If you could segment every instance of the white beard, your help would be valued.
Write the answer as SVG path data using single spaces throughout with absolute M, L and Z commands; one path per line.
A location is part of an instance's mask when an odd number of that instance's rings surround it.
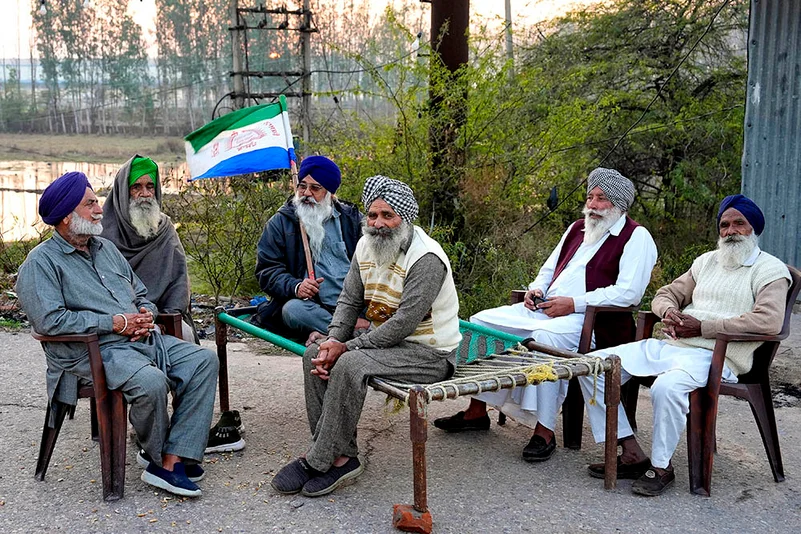
M 411 239 L 413 228 L 411 224 L 403 220 L 397 228 L 391 228 L 385 227 L 378 229 L 368 226 L 366 217 L 362 222 L 363 237 L 366 242 L 367 248 L 371 255 L 379 266 L 388 264 L 395 261 L 398 257 L 402 247 Z
M 161 212 L 158 204 L 154 198 L 140 198 L 138 199 L 131 199 L 129 205 L 129 213 L 130 221 L 136 232 L 142 238 L 149 239 L 156 236 L 161 218 Z
M 324 223 L 332 216 L 333 208 L 331 193 L 328 191 L 322 201 L 318 203 L 313 197 L 300 196 L 296 194 L 293 201 L 298 218 L 305 228 L 309 241 L 312 254 L 314 258 L 319 258 L 325 236 L 325 232 Z
M 743 265 L 743 263 L 751 254 L 758 245 L 758 238 L 754 232 L 747 236 L 735 235 L 719 238 L 718 243 L 718 249 L 716 255 L 718 261 L 727 269 L 735 269 Z
M 619 220 L 623 213 L 618 207 L 613 207 L 603 210 L 591 210 L 585 207 L 582 211 L 585 217 L 584 239 L 583 240 L 585 244 L 592 245 L 599 241 L 602 236 Z M 601 215 L 601 219 L 590 218 L 590 214 Z
M 83 218 L 73 211 L 69 223 L 69 233 L 74 236 L 78 237 L 93 236 L 101 235 L 103 229 L 100 223 L 94 223 Z M 93 220 L 100 220 L 104 217 L 100 214 L 92 216 Z

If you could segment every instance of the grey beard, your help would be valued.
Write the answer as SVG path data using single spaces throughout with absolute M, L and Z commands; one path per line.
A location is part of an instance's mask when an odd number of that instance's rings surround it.
M 293 201 L 298 218 L 305 228 L 309 241 L 312 254 L 314 258 L 319 258 L 322 248 L 325 235 L 324 223 L 332 216 L 333 210 L 333 206 L 330 192 L 327 192 L 322 201 L 318 203 L 311 197 L 304 197 L 296 194 Z
M 363 236 L 366 241 L 367 248 L 371 255 L 379 266 L 388 264 L 397 260 L 401 250 L 412 238 L 413 227 L 411 223 L 404 221 L 396 228 L 392 228 L 384 227 L 379 229 L 368 226 L 367 219 L 363 219 L 362 224 Z
M 73 211 L 69 223 L 69 233 L 76 237 L 95 236 L 100 235 L 103 229 L 102 224 L 98 223 L 96 224 L 81 217 L 77 213 Z M 92 219 L 97 220 L 102 219 L 102 215 L 95 215 Z
M 158 203 L 153 198 L 142 198 L 138 199 L 131 199 L 129 206 L 129 216 L 131 224 L 138 235 L 143 238 L 148 239 L 154 237 L 157 233 L 161 217 L 161 212 Z
M 718 249 L 716 255 L 718 261 L 727 269 L 734 269 L 740 267 L 758 245 L 758 238 L 754 232 L 748 236 L 736 235 L 718 238 Z
M 614 207 L 603 210 L 591 210 L 585 207 L 582 211 L 585 217 L 584 239 L 584 243 L 590 245 L 594 244 L 619 220 L 623 213 L 618 207 Z M 602 215 L 602 219 L 594 219 L 590 217 L 591 213 Z

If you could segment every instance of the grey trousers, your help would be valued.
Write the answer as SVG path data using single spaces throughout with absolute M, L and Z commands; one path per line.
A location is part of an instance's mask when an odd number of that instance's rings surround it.
M 141 446 L 155 462 L 161 465 L 162 454 L 173 454 L 182 458 L 198 462 L 202 461 L 213 416 L 219 361 L 215 352 L 190 343 L 163 336 L 166 353 L 167 375 L 154 365 L 143 367 L 120 387 L 130 409 L 129 419 L 135 430 Z M 168 414 L 169 390 L 175 391 L 172 418 Z
M 329 380 L 325 381 L 310 373 L 313 368 L 311 361 L 317 354 L 320 345 L 314 343 L 306 350 L 303 360 L 306 408 L 312 436 L 312 444 L 305 458 L 310 466 L 319 471 L 326 472 L 339 456 L 356 457 L 358 452 L 356 431 L 367 392 L 367 380 L 374 375 L 411 383 L 431 383 L 446 379 L 453 371 L 447 359 L 449 355 L 418 344 L 404 341 L 395 347 L 384 349 L 366 349 L 344 352 L 332 367 Z

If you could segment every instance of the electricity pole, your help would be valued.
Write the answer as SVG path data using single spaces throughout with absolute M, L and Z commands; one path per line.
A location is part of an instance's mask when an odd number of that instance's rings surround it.
M 437 218 L 443 224 L 452 226 L 457 232 L 463 223 L 459 208 L 459 189 L 465 163 L 464 149 L 459 146 L 458 139 L 466 120 L 467 110 L 467 89 L 466 82 L 460 73 L 462 68 L 468 61 L 468 48 L 467 33 L 469 21 L 469 0 L 431 0 L 431 76 L 429 88 L 432 119 L 429 135 L 432 159 L 432 224 Z
M 302 89 L 301 106 L 302 128 L 302 137 L 304 144 L 308 144 L 310 140 L 311 124 L 311 81 L 310 77 L 311 71 L 311 34 L 309 30 L 311 29 L 311 21 L 310 0 L 303 0 L 303 8 L 301 40 L 302 70 Z
M 505 15 L 506 37 L 506 49 L 507 57 L 510 61 L 514 61 L 513 51 L 512 28 L 512 19 L 511 0 L 505 0 Z
M 244 98 L 245 94 L 244 85 L 242 74 L 241 39 L 240 19 L 239 15 L 238 0 L 230 0 L 230 14 L 232 30 L 232 66 L 234 101 L 234 109 L 241 109 L 244 105 Z

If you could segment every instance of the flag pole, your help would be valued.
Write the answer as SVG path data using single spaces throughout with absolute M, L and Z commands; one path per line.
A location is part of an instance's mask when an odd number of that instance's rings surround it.
M 300 220 L 298 220 L 300 227 L 301 237 L 304 250 L 308 274 L 309 278 L 313 280 L 316 279 L 314 271 L 311 253 L 307 233 L 303 224 Z M 290 167 L 293 184 L 296 188 L 299 182 L 298 177 L 298 169 L 295 161 L 291 159 Z

